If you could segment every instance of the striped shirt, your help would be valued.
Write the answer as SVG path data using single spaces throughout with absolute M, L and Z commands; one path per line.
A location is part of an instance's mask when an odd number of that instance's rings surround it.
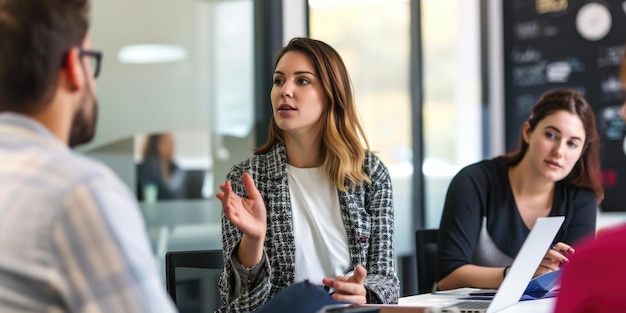
M 105 166 L 73 152 L 41 124 L 23 115 L 0 112 L 0 312 L 8 313 L 27 312 L 83 312 L 87 313 L 112 312 L 175 312 L 174 306 L 164 289 L 146 233 L 146 229 L 137 204 L 127 187 Z

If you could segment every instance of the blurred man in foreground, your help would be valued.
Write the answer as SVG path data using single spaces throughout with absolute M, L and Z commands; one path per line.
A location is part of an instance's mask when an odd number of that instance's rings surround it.
M 127 187 L 105 166 L 72 152 L 69 148 L 90 141 L 96 129 L 97 109 L 95 81 L 100 69 L 101 53 L 92 49 L 87 37 L 89 0 L 0 0 L 0 268 L 0 312 L 171 312 L 175 310 L 163 287 L 136 202 Z

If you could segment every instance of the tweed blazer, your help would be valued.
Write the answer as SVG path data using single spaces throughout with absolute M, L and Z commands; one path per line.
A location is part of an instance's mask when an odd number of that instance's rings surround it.
M 295 248 L 290 197 L 286 167 L 287 163 L 285 147 L 281 144 L 276 144 L 268 153 L 255 155 L 233 167 L 226 178 L 231 181 L 233 190 L 239 196 L 248 197 L 241 179 L 244 172 L 248 172 L 254 180 L 257 188 L 264 199 L 267 211 L 267 231 L 264 245 L 266 260 L 264 264 L 267 275 L 256 285 L 247 290 L 237 290 L 238 297 L 233 299 L 234 289 L 242 285 L 236 283 L 238 275 L 231 258 L 242 237 L 242 233 L 222 214 L 222 236 L 225 268 L 220 279 L 220 292 L 225 304 L 217 311 L 222 312 L 250 312 L 260 307 L 270 298 L 295 281 Z M 393 240 L 394 224 L 394 217 L 391 180 L 387 168 L 378 157 L 366 151 L 363 169 L 372 182 L 344 192 L 338 191 L 341 213 L 348 239 L 349 252 L 353 266 L 361 263 L 368 271 L 364 282 L 367 292 L 367 303 L 397 303 L 399 295 L 399 282 L 395 268 L 395 257 Z

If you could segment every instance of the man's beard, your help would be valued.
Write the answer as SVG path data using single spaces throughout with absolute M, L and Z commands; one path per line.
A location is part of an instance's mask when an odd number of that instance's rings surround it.
M 88 97 L 88 91 L 85 90 L 84 96 L 81 102 L 80 107 L 74 115 L 70 132 L 69 143 L 69 147 L 73 148 L 79 145 L 87 143 L 91 141 L 95 135 L 98 111 L 98 105 L 95 96 Z M 91 118 L 89 116 L 89 109 L 90 101 L 93 108 Z

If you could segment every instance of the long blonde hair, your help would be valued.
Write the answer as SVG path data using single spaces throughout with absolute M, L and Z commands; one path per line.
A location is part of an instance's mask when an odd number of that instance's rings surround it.
M 320 150 L 321 158 L 321 166 L 329 179 L 342 191 L 370 182 L 369 178 L 363 171 L 364 153 L 369 150 L 369 145 L 359 119 L 355 105 L 351 82 L 346 67 L 337 51 L 324 42 L 308 38 L 293 38 L 278 54 L 275 66 L 282 57 L 289 51 L 295 51 L 303 53 L 310 58 L 319 76 L 328 105 L 324 108 L 320 120 L 322 124 L 322 137 Z M 267 152 L 277 143 L 285 144 L 284 132 L 279 128 L 272 115 L 270 122 L 268 138 L 267 142 L 254 150 L 255 154 L 262 154 Z

